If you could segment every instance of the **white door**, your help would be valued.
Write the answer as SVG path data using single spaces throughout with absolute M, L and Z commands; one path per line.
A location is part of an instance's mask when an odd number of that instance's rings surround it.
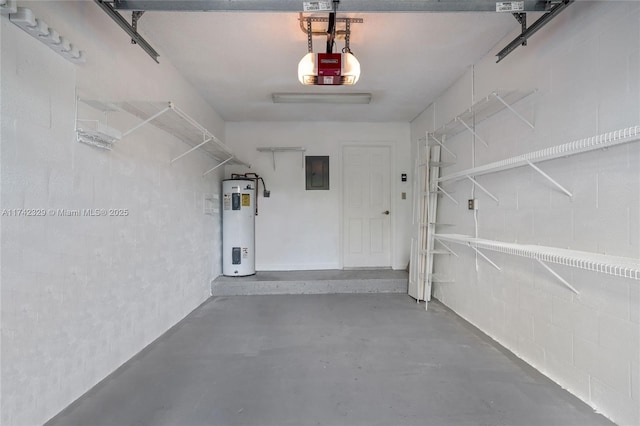
M 391 267 L 390 232 L 390 218 L 393 213 L 390 209 L 390 148 L 385 146 L 371 147 L 343 147 L 343 267 Z

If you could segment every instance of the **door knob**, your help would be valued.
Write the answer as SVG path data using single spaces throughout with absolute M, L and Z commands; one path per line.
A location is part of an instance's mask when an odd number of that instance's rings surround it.
M 382 214 L 387 215 L 391 214 L 390 213 L 390 212 L 391 211 L 387 210 L 383 212 L 382 213 Z

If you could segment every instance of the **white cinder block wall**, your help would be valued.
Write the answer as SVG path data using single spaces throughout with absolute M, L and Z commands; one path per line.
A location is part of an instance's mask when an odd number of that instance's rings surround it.
M 226 141 L 234 151 L 252 164 L 252 171 L 239 166 L 227 167 L 227 174 L 253 172 L 263 176 L 271 193 L 271 198 L 264 198 L 259 194 L 259 214 L 256 218 L 256 269 L 261 270 L 293 270 L 342 269 L 342 148 L 347 145 L 387 145 L 391 147 L 391 205 L 392 219 L 391 230 L 392 268 L 405 269 L 409 258 L 409 248 L 407 244 L 411 212 L 410 182 L 401 182 L 400 173 L 410 174 L 410 123 L 266 122 L 227 122 L 226 127 Z M 300 152 L 288 152 L 276 153 L 276 167 L 274 171 L 271 153 L 257 152 L 256 147 L 277 147 L 282 146 L 306 148 L 305 155 L 330 155 L 330 190 L 305 191 L 305 175 Z M 407 199 L 401 200 L 401 192 L 407 192 Z
M 518 34 L 511 34 L 412 123 L 412 140 L 424 136 L 425 131 L 436 129 L 496 88 L 539 90 L 515 107 L 537 125 L 533 131 L 506 110 L 478 125 L 476 130 L 491 144 L 488 149 L 478 142 L 472 158 L 472 140 L 468 132 L 450 140 L 449 146 L 458 156 L 456 165 L 446 169 L 446 173 L 483 164 L 613 130 L 640 124 L 640 4 L 626 1 L 575 2 L 534 37 L 497 65 L 494 54 Z M 576 296 L 532 260 L 486 252 L 503 269 L 500 273 L 481 258 L 476 259 L 472 251 L 461 246 L 454 246 L 459 256 L 436 260 L 436 271 L 455 277 L 455 284 L 435 285 L 434 296 L 565 388 L 619 424 L 640 424 L 640 282 L 554 265 L 554 269 L 581 292 Z M 479 202 L 477 234 L 480 238 L 566 248 L 632 258 L 640 258 L 640 142 L 542 163 L 541 168 L 574 192 L 572 199 L 552 188 L 548 182 L 527 167 L 480 177 L 479 182 L 499 197 L 499 205 L 478 190 L 474 193 Z M 447 185 L 461 206 L 442 198 L 437 210 L 442 221 L 457 225 L 440 232 L 475 235 L 474 215 L 466 209 L 466 200 L 472 196 L 472 188 L 466 181 Z
M 113 151 L 107 152 L 74 141 L 75 90 L 88 97 L 116 100 L 172 100 L 222 139 L 225 124 L 164 58 L 158 66 L 137 46 L 131 45 L 127 35 L 92 2 L 24 2 L 40 18 L 87 52 L 87 64 L 75 66 L 2 17 L 0 21 L 2 42 L 2 116 L 1 179 L 2 209 L 128 209 L 128 217 L 12 217 L 5 214 L 1 217 L 2 352 L 1 375 L 2 388 L 1 425 L 38 425 L 49 419 L 198 306 L 209 295 L 211 278 L 219 275 L 219 216 L 203 215 L 203 195 L 219 192 L 219 176 L 201 177 L 201 173 L 217 163 L 202 153 L 194 153 L 171 166 L 169 160 L 189 148 L 184 143 L 149 125 L 118 142 Z M 110 115 L 110 124 L 124 131 L 138 121 L 127 114 Z M 103 116 L 85 106 L 79 115 L 94 118 Z

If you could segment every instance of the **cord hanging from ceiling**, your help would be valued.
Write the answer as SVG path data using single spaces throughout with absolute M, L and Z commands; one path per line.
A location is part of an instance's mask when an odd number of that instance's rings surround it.
M 332 4 L 333 10 L 329 15 L 329 19 L 327 33 L 327 42 L 326 53 L 329 54 L 333 53 L 333 49 L 335 41 L 335 34 L 336 30 L 335 21 L 339 0 L 334 0 Z

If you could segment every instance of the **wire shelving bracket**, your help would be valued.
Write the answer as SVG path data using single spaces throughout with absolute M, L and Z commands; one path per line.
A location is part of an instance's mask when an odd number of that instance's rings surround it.
M 528 159 L 527 164 L 542 176 L 550 182 L 557 188 L 571 198 L 573 196 L 571 192 L 546 173 L 539 168 L 530 161 Z
M 437 138 L 435 133 L 427 133 L 427 137 L 434 141 L 434 142 L 455 159 L 456 158 L 457 158 L 456 154 L 454 153 L 444 145 L 444 140 L 443 136 L 441 140 Z
M 470 247 L 480 256 L 496 269 L 499 271 L 502 271 L 502 269 L 487 256 L 481 251 L 476 247 L 472 246 L 474 245 L 469 244 L 469 248 Z
M 497 203 L 499 204 L 499 199 L 495 196 L 483 186 L 475 179 L 473 178 L 469 175 L 465 176 L 477 187 L 481 190 L 487 195 L 491 198 Z

